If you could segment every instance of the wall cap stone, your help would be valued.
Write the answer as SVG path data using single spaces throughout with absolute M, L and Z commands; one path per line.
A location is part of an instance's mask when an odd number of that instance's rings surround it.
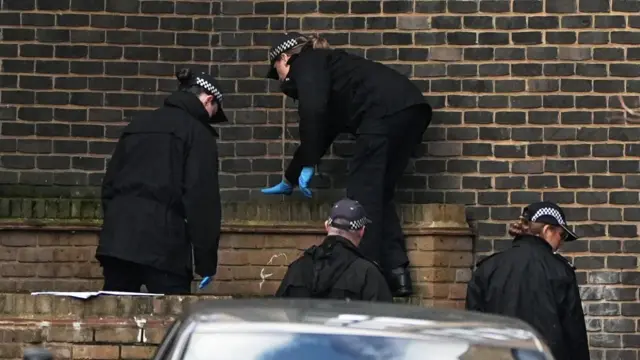
M 99 200 L 32 199 L 0 199 L 0 230 L 30 229 L 67 230 L 71 229 L 82 230 L 92 230 L 100 227 L 102 223 Z M 260 231 L 270 232 L 274 230 L 324 232 L 322 224 L 330 210 L 332 204 L 315 201 L 293 201 L 238 203 L 223 203 L 223 225 L 226 231 L 240 232 L 248 228 Z M 448 229 L 454 232 L 470 232 L 466 218 L 464 205 L 439 204 L 403 205 L 398 207 L 399 215 L 404 226 L 421 231 L 432 229 Z

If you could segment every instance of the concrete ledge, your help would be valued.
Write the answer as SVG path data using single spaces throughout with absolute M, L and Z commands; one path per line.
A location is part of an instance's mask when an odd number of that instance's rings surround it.
M 107 296 L 103 295 L 91 298 L 86 300 L 60 296 L 0 293 L 0 323 L 4 321 L 22 319 L 23 321 L 53 319 L 63 322 L 98 317 L 102 319 L 106 317 L 115 318 L 130 318 L 143 316 L 150 317 L 180 315 L 191 305 L 197 302 L 205 300 L 232 299 L 230 296 L 213 296 L 209 295 L 189 296 L 167 296 L 151 297 L 129 296 Z
M 279 202 L 247 203 L 223 203 L 223 231 L 234 233 L 250 232 L 255 233 L 288 232 L 316 234 L 324 231 L 322 224 L 330 210 L 332 204 L 316 202 L 277 201 Z M 32 199 L 0 199 L 0 230 L 61 230 L 66 231 L 97 230 L 102 224 L 100 202 L 96 200 Z M 464 207 L 459 205 L 441 204 L 426 204 L 422 205 L 400 205 L 398 211 L 403 225 L 408 232 L 430 234 L 437 228 L 439 233 L 444 232 L 452 234 L 469 234 L 470 230 L 466 220 Z

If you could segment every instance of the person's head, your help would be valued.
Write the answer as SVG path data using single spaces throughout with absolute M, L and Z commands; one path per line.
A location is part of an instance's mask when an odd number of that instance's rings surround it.
M 206 73 L 194 74 L 190 68 L 184 68 L 175 73 L 179 83 L 178 90 L 191 93 L 197 97 L 200 101 L 209 115 L 212 123 L 226 122 L 227 119 L 222 108 L 222 104 L 223 96 L 215 79 Z
M 271 67 L 266 78 L 283 81 L 287 78 L 290 68 L 290 60 L 305 49 L 315 49 L 330 48 L 328 41 L 320 36 L 313 35 L 305 36 L 298 34 L 284 34 L 269 51 L 269 59 Z
M 334 204 L 328 219 L 325 223 L 325 227 L 328 235 L 335 235 L 343 237 L 349 240 L 357 246 L 364 234 L 366 226 L 371 222 L 367 217 L 364 209 L 360 203 L 352 199 L 345 198 Z
M 578 236 L 568 228 L 565 216 L 563 211 L 557 204 L 550 202 L 538 202 L 525 207 L 522 214 L 517 222 L 511 224 L 509 228 L 509 234 L 513 236 L 530 235 L 540 237 L 550 244 L 553 250 L 557 251 L 564 242 L 577 240 Z

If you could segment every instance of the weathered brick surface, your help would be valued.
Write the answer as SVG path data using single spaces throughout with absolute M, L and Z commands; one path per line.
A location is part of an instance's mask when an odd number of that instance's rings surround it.
M 21 358 L 23 347 L 41 345 L 51 349 L 56 359 L 99 359 L 103 360 L 120 359 L 149 359 L 153 354 L 156 347 L 161 341 L 168 327 L 178 315 L 185 311 L 190 304 L 205 299 L 215 299 L 220 297 L 207 296 L 144 298 L 110 296 L 81 300 L 69 298 L 45 296 L 33 296 L 25 294 L 0 294 L 0 352 L 2 359 Z
M 296 204 L 281 203 L 262 206 L 251 204 L 254 213 L 246 213 L 247 204 L 226 204 L 224 213 L 229 216 L 235 213 L 237 217 L 226 220 L 220 244 L 218 273 L 214 282 L 202 293 L 223 296 L 270 296 L 274 294 L 290 262 L 298 258 L 302 250 L 320 242 L 323 236 L 321 209 L 327 206 L 308 207 L 308 214 L 294 212 Z M 73 291 L 100 290 L 102 283 L 102 271 L 94 256 L 97 243 L 97 223 L 79 219 L 74 225 L 68 222 L 65 228 L 59 220 L 57 226 L 51 223 L 40 228 L 26 225 L 23 221 L 5 219 L 0 226 L 0 292 L 53 291 Z M 463 207 L 452 205 L 426 205 L 422 206 L 403 206 L 401 210 L 408 235 L 407 244 L 418 295 L 412 301 L 428 305 L 462 307 L 467 282 L 471 274 L 473 238 L 466 221 Z M 192 287 L 196 292 L 197 278 Z M 272 220 L 275 213 L 280 220 Z
M 334 45 L 390 64 L 416 81 L 437 111 L 425 140 L 402 183 L 399 198 L 404 202 L 465 203 L 480 236 L 474 250 L 483 254 L 508 246 L 506 226 L 524 204 L 544 198 L 565 205 L 571 222 L 586 240 L 569 245 L 566 250 L 579 268 L 594 349 L 594 358 L 634 358 L 638 339 L 626 320 L 639 318 L 623 306 L 638 301 L 638 246 L 639 195 L 638 128 L 620 120 L 617 95 L 622 94 L 637 105 L 640 31 L 640 2 L 630 0 L 326 1 L 288 0 L 286 25 L 289 30 L 324 33 Z M 2 73 L 0 77 L 0 197 L 94 197 L 107 160 L 122 126 L 134 115 L 160 104 L 163 95 L 175 85 L 172 74 L 176 67 L 191 64 L 219 75 L 232 123 L 220 129 L 221 183 L 225 200 L 261 199 L 259 188 L 278 181 L 282 170 L 281 121 L 288 119 L 286 154 L 291 155 L 297 134 L 292 104 L 284 101 L 275 84 L 263 80 L 270 32 L 285 28 L 283 1 L 229 1 L 47 0 L 3 0 L 0 16 Z M 333 189 L 344 186 L 345 159 L 352 150 L 346 137 L 332 147 L 331 156 L 322 163 L 323 178 L 313 180 L 323 200 L 337 195 Z M 91 218 L 96 211 L 77 200 L 58 208 L 45 203 L 24 209 L 37 218 L 54 218 L 58 213 Z M 25 217 L 21 200 L 0 202 L 1 216 Z

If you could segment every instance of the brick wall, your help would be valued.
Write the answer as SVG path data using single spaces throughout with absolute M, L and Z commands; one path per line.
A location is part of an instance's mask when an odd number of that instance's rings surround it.
M 41 345 L 51 350 L 55 359 L 99 359 L 103 360 L 122 359 L 150 359 L 172 321 L 191 304 L 204 298 L 188 297 L 139 298 L 131 297 L 103 297 L 91 299 L 86 301 L 68 298 L 11 294 L 0 294 L 0 301 L 3 305 L 0 311 L 0 335 L 0 353 L 3 359 L 21 359 L 24 347 Z M 209 295 L 210 300 L 216 298 Z
M 614 116 L 619 113 L 618 94 L 625 94 L 635 104 L 639 86 L 640 2 L 632 0 L 324 1 L 288 1 L 287 29 L 324 33 L 333 44 L 390 64 L 415 80 L 437 111 L 426 138 L 430 142 L 419 149 L 398 197 L 404 202 L 465 203 L 480 235 L 476 251 L 486 253 L 509 246 L 505 225 L 517 216 L 522 205 L 543 198 L 565 205 L 570 219 L 585 240 L 566 247 L 579 269 L 593 348 L 640 348 L 640 336 L 635 334 L 640 312 L 636 306 L 640 274 L 637 270 L 640 172 L 639 129 Z M 162 97 L 176 85 L 171 73 L 187 63 L 213 72 L 221 78 L 232 123 L 220 130 L 221 180 L 225 201 L 261 199 L 259 188 L 280 180 L 282 119 L 290 121 L 286 151 L 289 156 L 296 143 L 295 113 L 277 90 L 277 85 L 263 80 L 270 31 L 283 30 L 285 21 L 282 1 L 233 1 L 39 0 L 2 0 L 2 44 L 0 169 L 1 197 L 92 197 L 120 129 L 135 113 L 159 105 Z M 325 177 L 315 180 L 321 198 L 332 196 L 344 183 L 345 157 L 351 153 L 349 141 L 336 142 L 322 166 Z M 606 356 L 636 356 L 635 351 L 620 353 L 612 349 Z
M 326 232 L 322 225 L 330 206 L 305 203 L 280 202 L 272 204 L 225 204 L 223 211 L 225 218 L 220 245 L 218 271 L 212 284 L 203 290 L 197 290 L 198 278 L 192 284 L 192 293 L 239 297 L 258 297 L 274 295 L 290 262 L 298 258 L 302 250 L 321 242 Z M 94 258 L 100 223 L 95 217 L 99 209 L 99 202 L 86 202 L 76 206 L 76 211 L 66 211 L 66 219 L 50 220 L 41 213 L 32 213 L 28 222 L 21 219 L 0 219 L 0 293 L 44 291 L 97 291 L 102 289 L 102 269 Z M 407 244 L 416 293 L 408 302 L 429 306 L 463 308 L 467 282 L 470 278 L 473 261 L 473 238 L 465 217 L 464 207 L 455 205 L 404 205 L 400 208 L 407 237 Z M 22 208 L 46 208 L 62 218 L 66 209 L 74 209 L 63 202 L 54 203 L 37 200 L 21 201 Z

